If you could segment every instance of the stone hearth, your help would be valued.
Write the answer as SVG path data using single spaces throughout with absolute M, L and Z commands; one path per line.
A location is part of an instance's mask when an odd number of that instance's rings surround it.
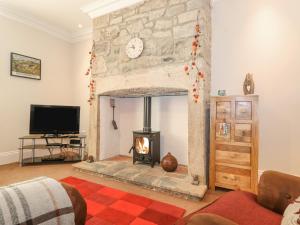
M 188 181 L 190 180 L 187 174 L 177 173 L 168 173 L 163 171 L 161 167 L 156 167 L 152 168 L 146 165 L 140 164 L 133 165 L 132 162 L 126 161 L 122 161 L 106 160 L 93 163 L 82 162 L 80 163 L 74 164 L 74 167 L 80 170 L 95 173 L 100 175 L 127 182 L 135 184 L 156 190 L 169 192 L 188 198 L 195 198 L 202 199 L 204 196 L 207 189 L 206 185 L 202 185 L 198 186 L 193 185 Z
M 208 129 L 209 122 L 208 117 L 210 85 L 211 22 L 211 15 L 210 0 L 145 0 L 143 3 L 96 18 L 93 22 L 94 30 L 94 38 L 96 49 L 97 63 L 93 71 L 93 78 L 96 82 L 96 98 L 92 103 L 90 110 L 90 120 L 88 144 L 88 152 L 98 161 L 100 153 L 104 149 L 100 149 L 101 137 L 100 127 L 104 118 L 100 118 L 100 96 L 129 97 L 188 95 L 188 175 L 184 183 L 189 187 L 193 176 L 198 176 L 200 183 L 199 190 L 203 190 L 200 185 L 207 185 Z M 192 97 L 193 79 L 185 75 L 183 69 L 185 64 L 191 60 L 191 48 L 198 11 L 200 24 L 202 31 L 201 38 L 201 53 L 198 66 L 206 75 L 205 81 L 201 83 L 202 86 L 199 103 L 195 104 Z M 124 48 L 132 37 L 140 37 L 144 43 L 144 51 L 138 59 L 128 59 Z M 101 162 L 97 162 L 94 167 L 101 165 Z M 111 140 L 117 137 L 111 136 Z

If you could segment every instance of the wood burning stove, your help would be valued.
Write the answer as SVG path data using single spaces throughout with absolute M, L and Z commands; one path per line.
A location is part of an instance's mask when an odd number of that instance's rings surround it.
M 134 131 L 133 134 L 133 163 L 134 163 L 138 161 L 139 162 L 150 164 L 152 168 L 156 162 L 160 163 L 160 132 L 148 132 L 146 133 L 142 131 Z
M 133 151 L 133 163 L 137 162 L 137 161 L 142 163 L 149 164 L 150 164 L 153 168 L 156 162 L 160 163 L 160 132 L 158 132 L 152 131 L 151 126 L 151 97 L 145 97 L 144 100 L 144 127 L 142 131 L 133 131 L 133 145 L 131 149 L 130 148 L 130 152 Z

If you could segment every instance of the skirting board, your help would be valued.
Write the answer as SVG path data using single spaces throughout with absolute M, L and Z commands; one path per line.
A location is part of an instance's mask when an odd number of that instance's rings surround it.
M 19 162 L 19 151 L 17 150 L 13 151 L 4 152 L 0 153 L 0 165 L 3 165 L 12 163 Z M 50 153 L 46 150 L 39 150 L 37 151 L 36 152 L 36 156 L 39 157 L 44 156 Z M 24 158 L 32 157 L 31 156 L 32 152 L 31 150 L 27 150 L 25 151 L 24 152 Z

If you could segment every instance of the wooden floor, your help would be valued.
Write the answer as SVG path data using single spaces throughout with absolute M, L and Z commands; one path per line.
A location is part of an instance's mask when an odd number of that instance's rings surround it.
M 61 179 L 69 176 L 73 176 L 84 179 L 107 186 L 128 192 L 151 198 L 160 201 L 178 206 L 186 209 L 186 214 L 188 214 L 202 208 L 221 196 L 225 192 L 208 192 L 205 197 L 202 201 L 188 200 L 172 196 L 166 193 L 155 192 L 151 190 L 145 189 L 135 185 L 126 183 L 122 183 L 118 181 L 112 180 L 108 178 L 104 178 L 90 174 L 77 171 L 73 168 L 71 164 L 47 165 L 32 166 L 20 167 L 17 163 L 12 164 L 0 166 L 0 186 L 7 185 L 12 183 L 21 181 L 41 176 L 47 176 L 56 179 Z

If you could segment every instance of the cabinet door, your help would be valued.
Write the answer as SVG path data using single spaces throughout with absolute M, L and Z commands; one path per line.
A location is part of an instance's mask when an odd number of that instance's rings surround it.
M 216 123 L 215 132 L 216 130 L 215 135 L 216 141 L 223 141 L 230 142 L 231 136 L 231 124 L 229 123 L 218 122 Z

